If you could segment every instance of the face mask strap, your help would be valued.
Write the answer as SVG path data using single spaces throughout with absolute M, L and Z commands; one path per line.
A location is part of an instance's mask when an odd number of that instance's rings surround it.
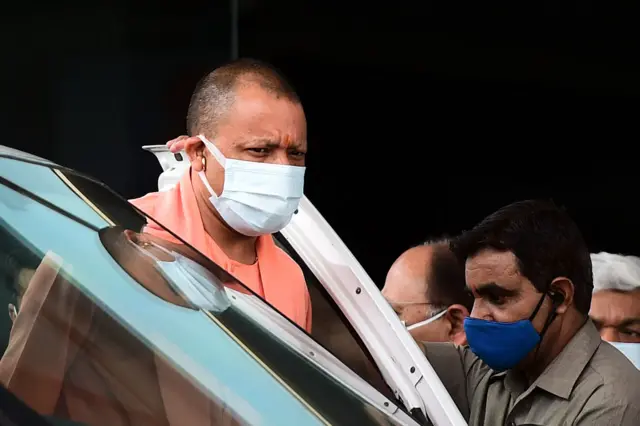
M 197 135 L 204 144 L 209 151 L 224 169 L 226 160 L 223 155 L 216 146 L 212 143 L 203 135 Z M 218 196 L 213 190 L 205 175 L 204 171 L 199 171 L 198 175 L 212 197 L 213 196 L 218 197 Z
M 202 171 L 201 170 L 198 174 L 202 182 L 208 190 L 211 196 L 215 196 L 216 198 L 218 197 L 216 193 L 213 190 L 208 181 L 204 172 Z
M 223 168 L 225 168 L 225 165 L 226 159 L 219 149 L 203 135 L 198 135 L 198 137 L 205 145 L 209 151 L 216 159 Z
M 552 297 L 552 311 L 549 315 L 540 333 L 540 340 L 537 346 L 535 356 L 537 357 L 543 338 L 546 332 L 550 326 L 557 316 L 557 312 L 556 311 L 559 304 Z M 544 299 L 547 294 L 548 293 L 544 293 L 531 319 L 532 320 L 541 305 L 541 303 Z
M 547 293 L 543 293 L 538 303 L 529 318 L 529 321 L 533 321 L 533 320 L 536 316 L 538 312 L 541 307 L 544 300 L 547 295 Z
M 427 319 L 411 325 L 407 327 L 407 330 L 410 331 L 414 329 L 431 323 L 434 322 L 446 314 L 447 310 L 448 309 L 445 309 L 428 318 Z
M 544 335 L 551 324 L 555 319 L 557 317 L 557 313 L 556 311 L 559 304 L 560 303 L 556 302 L 552 297 L 552 311 L 549 315 L 542 330 L 540 334 L 541 340 Z

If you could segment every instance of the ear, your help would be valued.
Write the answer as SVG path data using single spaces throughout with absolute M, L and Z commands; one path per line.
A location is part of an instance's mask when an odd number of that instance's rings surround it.
M 445 316 L 451 325 L 449 333 L 449 340 L 458 345 L 466 345 L 466 336 L 464 330 L 464 319 L 469 316 L 469 312 L 465 306 L 459 304 L 455 304 L 448 307 L 446 315 Z
M 565 277 L 558 277 L 552 281 L 550 287 L 550 291 L 554 292 L 557 296 L 556 309 L 556 314 L 564 314 L 570 306 L 574 304 L 573 297 L 574 299 L 574 286 L 571 280 Z
M 201 141 L 199 137 L 190 137 L 183 140 L 184 150 L 187 154 L 189 158 L 191 165 L 192 169 L 199 172 L 204 170 L 203 165 L 202 159 L 204 155 L 205 147 L 204 143 Z

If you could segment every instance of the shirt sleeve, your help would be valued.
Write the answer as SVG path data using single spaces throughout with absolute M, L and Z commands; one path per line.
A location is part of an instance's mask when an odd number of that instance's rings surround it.
M 6 388 L 37 412 L 43 415 L 52 415 L 58 402 L 67 370 L 88 332 L 93 314 L 94 305 L 74 286 L 64 279 L 59 273 L 62 261 L 56 254 L 49 252 L 38 267 L 31 280 L 22 299 L 18 314 L 12 327 L 8 347 L 0 362 L 0 380 Z
M 468 420 L 470 413 L 470 407 L 474 392 L 481 381 L 491 370 L 474 354 L 468 348 L 448 343 L 421 342 L 428 360 L 436 372 L 454 401 L 463 416 Z
M 621 399 L 615 395 L 611 386 L 604 386 L 593 393 L 586 403 L 582 411 L 576 418 L 573 424 L 575 426 L 607 426 L 611 425 L 622 426 L 637 426 L 640 418 L 640 400 L 633 397 L 625 398 Z

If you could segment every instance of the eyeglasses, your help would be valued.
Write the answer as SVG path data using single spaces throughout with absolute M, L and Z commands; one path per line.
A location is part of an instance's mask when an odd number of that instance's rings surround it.
M 407 329 L 409 331 L 428 324 L 434 322 L 446 314 L 447 310 L 447 308 L 437 312 L 431 316 L 424 320 L 414 324 L 407 326 L 406 325 L 405 321 L 402 321 L 403 324 Z
M 436 312 L 430 315 L 424 320 L 409 326 L 406 325 L 406 321 L 401 320 L 401 322 L 408 330 L 412 330 L 418 327 L 423 326 L 435 321 L 443 316 L 447 312 L 448 307 L 440 303 L 424 302 L 402 302 L 387 300 L 388 303 L 392 306 L 400 306 L 404 307 L 408 306 L 423 305 L 429 306 L 436 307 Z

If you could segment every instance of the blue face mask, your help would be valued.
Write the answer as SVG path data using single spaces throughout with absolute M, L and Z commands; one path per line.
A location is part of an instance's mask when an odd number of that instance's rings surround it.
M 492 369 L 499 372 L 513 368 L 530 352 L 540 343 L 542 336 L 555 317 L 555 313 L 551 314 L 541 334 L 538 333 L 531 322 L 536 315 L 546 295 L 544 293 L 529 319 L 508 323 L 503 323 L 468 317 L 464 319 L 464 328 L 470 349 L 475 354 Z M 556 312 L 554 307 L 552 312 Z

